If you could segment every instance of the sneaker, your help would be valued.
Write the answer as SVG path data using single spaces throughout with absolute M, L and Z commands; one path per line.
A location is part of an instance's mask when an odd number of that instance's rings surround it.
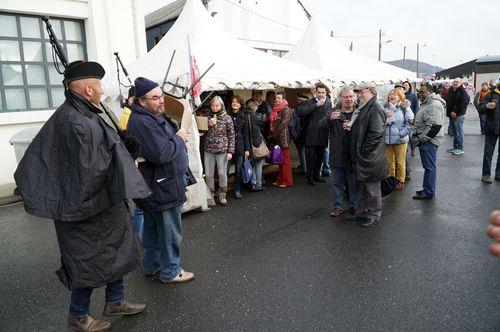
M 233 195 L 235 199 L 241 199 L 242 197 L 241 193 L 239 191 L 235 191 Z
M 494 182 L 493 181 L 491 177 L 492 176 L 487 175 L 483 175 L 481 181 L 482 179 L 482 182 L 490 184 Z
M 405 183 L 403 182 L 399 182 L 401 183 L 398 183 L 395 187 L 396 190 L 400 190 L 404 189 L 405 185 Z
M 347 212 L 349 216 L 350 215 L 355 216 L 356 212 L 356 206 L 351 206 L 348 210 Z
M 500 181 L 500 176 L 495 176 L 495 178 L 493 178 L 497 181 Z
M 445 151 L 448 153 L 452 153 L 457 150 L 454 148 L 450 148 Z
M 362 218 L 361 221 L 360 226 L 363 227 L 370 227 L 376 225 L 377 221 L 378 220 L 367 218 Z
M 94 319 L 92 316 L 88 315 L 86 317 L 79 319 L 71 315 L 68 318 L 68 324 L 70 328 L 76 331 L 87 332 L 95 332 L 106 331 L 111 328 L 111 323 L 107 321 Z
M 145 310 L 146 304 L 137 304 L 131 303 L 123 299 L 120 303 L 114 304 L 105 304 L 103 314 L 105 316 L 117 316 L 132 315 L 137 314 Z
M 182 268 L 181 271 L 174 279 L 170 280 L 160 280 L 163 284 L 178 283 L 180 283 L 190 281 L 194 279 L 194 273 L 184 271 Z
M 254 186 L 256 187 L 252 187 L 252 191 L 258 192 L 259 191 L 263 191 L 264 189 L 264 187 L 260 187 Z
M 343 209 L 336 207 L 337 208 L 333 208 L 330 212 L 330 216 L 332 217 L 336 217 L 340 216 L 343 212 Z
M 225 206 L 227 205 L 226 194 L 225 192 L 220 192 L 218 196 L 220 205 Z
M 454 155 L 460 155 L 464 154 L 464 151 L 460 149 L 457 149 L 451 153 Z
M 407 182 L 411 181 L 411 171 L 407 171 L 405 175 L 405 182 Z

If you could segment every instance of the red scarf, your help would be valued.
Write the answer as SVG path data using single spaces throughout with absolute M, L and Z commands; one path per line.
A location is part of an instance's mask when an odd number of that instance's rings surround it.
M 488 88 L 484 91 L 481 90 L 479 93 L 478 99 L 478 103 L 480 103 L 485 96 L 490 92 L 490 89 Z
M 288 103 L 285 99 L 283 102 L 279 104 L 275 104 L 272 111 L 270 115 L 270 132 L 273 133 L 274 131 L 274 123 L 277 119 L 278 118 L 278 114 L 284 107 L 288 106 Z

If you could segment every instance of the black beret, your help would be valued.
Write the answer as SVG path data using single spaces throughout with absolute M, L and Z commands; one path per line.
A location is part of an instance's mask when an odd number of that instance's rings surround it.
M 96 78 L 101 79 L 105 76 L 105 71 L 103 67 L 99 63 L 95 62 L 90 62 L 78 60 L 70 63 L 64 72 L 64 78 L 63 83 L 66 84 L 76 80 L 84 79 L 89 78 Z
M 128 95 L 127 99 L 133 97 L 135 97 L 135 86 L 132 85 L 128 91 Z

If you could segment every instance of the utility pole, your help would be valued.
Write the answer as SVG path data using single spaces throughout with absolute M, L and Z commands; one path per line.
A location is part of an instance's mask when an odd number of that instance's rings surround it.
M 419 46 L 420 48 L 419 43 L 417 43 L 417 47 L 416 60 L 416 75 L 418 79 L 419 73 Z
M 402 65 L 403 69 L 405 69 L 405 65 L 406 53 L 406 46 L 404 46 L 403 53 L 403 60 Z
M 349 47 L 349 51 L 353 51 L 353 42 L 351 42 Z
M 379 29 L 379 44 L 378 57 L 378 61 L 381 61 L 381 54 L 382 42 L 381 37 L 382 39 L 382 31 L 383 30 Z

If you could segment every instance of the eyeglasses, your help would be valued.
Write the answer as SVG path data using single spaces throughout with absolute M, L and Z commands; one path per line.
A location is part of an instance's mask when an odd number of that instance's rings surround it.
M 156 102 L 163 99 L 164 98 L 164 94 L 163 94 L 159 96 L 154 96 L 150 98 L 142 97 L 141 99 L 151 100 L 155 102 Z

